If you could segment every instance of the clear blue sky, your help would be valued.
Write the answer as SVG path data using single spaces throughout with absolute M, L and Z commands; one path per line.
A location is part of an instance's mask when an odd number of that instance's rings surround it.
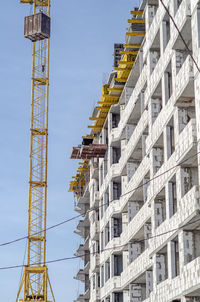
M 90 123 L 88 119 L 100 95 L 104 76 L 112 70 L 113 59 L 112 55 L 114 42 L 123 42 L 128 19 L 130 15 L 129 11 L 135 6 L 139 4 L 140 0 L 90 0 L 80 1 L 52 0 L 52 28 L 51 51 L 50 84 L 49 141 L 48 188 L 48 217 L 47 222 L 49 226 L 76 215 L 74 211 L 73 195 L 67 192 L 69 182 L 76 171 L 77 162 L 69 159 L 71 148 L 81 142 L 81 136 L 88 132 L 87 127 Z M 27 231 L 29 152 L 30 107 L 31 75 L 31 42 L 23 38 L 23 24 L 24 16 L 30 14 L 30 9 L 28 5 L 20 5 L 18 1 L 4 1 L 1 6 L 0 15 L 1 40 L 0 45 L 0 127 L 1 131 L 0 140 L 0 243 L 25 235 Z M 49 265 L 49 272 L 57 302 L 72 301 L 80 293 L 81 287 L 73 277 L 81 265 L 79 260 L 73 260 Z M 47 241 L 47 260 L 72 256 L 80 243 L 80 238 L 73 233 L 77 222 L 72 222 L 59 228 L 48 232 Z M 0 281 L 1 301 L 14 302 L 18 288 L 21 269 L 15 269 L 6 271 L 0 271 Z M 26 242 L 20 242 L 16 244 L 0 248 L 0 266 L 22 264 Z

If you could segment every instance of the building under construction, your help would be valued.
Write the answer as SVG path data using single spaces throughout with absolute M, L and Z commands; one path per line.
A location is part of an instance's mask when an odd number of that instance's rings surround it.
M 139 8 L 134 8 L 130 13 L 124 44 L 114 44 L 114 69 L 110 74 L 107 84 L 103 85 L 102 93 L 90 119 L 93 123 L 89 127 L 89 134 L 83 137 L 82 145 L 73 148 L 71 158 L 79 160 L 79 167 L 70 184 L 70 190 L 76 198 L 76 211 L 82 215 L 82 219 L 78 223 L 75 232 L 82 237 L 82 242 L 75 254 L 83 259 L 83 267 L 77 272 L 76 279 L 84 282 L 84 292 L 77 297 L 76 302 L 193 302 L 200 301 L 200 219 L 199 178 L 200 150 L 199 142 L 200 132 L 200 10 L 199 0 L 143 0 Z

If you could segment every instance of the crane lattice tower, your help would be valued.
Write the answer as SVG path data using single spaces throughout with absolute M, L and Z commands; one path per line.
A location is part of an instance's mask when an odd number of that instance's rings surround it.
M 44 302 L 55 301 L 51 285 L 48 274 L 48 270 L 46 264 L 46 225 L 47 203 L 47 163 L 48 141 L 48 117 L 49 95 L 49 63 L 50 17 L 50 0 L 22 0 L 19 2 L 30 4 L 33 10 L 33 15 L 25 18 L 25 37 L 30 39 L 33 43 L 32 58 L 32 89 L 31 112 L 30 147 L 30 163 L 29 186 L 29 200 L 28 223 L 27 266 L 25 266 L 21 282 L 16 301 L 24 302 L 37 301 Z

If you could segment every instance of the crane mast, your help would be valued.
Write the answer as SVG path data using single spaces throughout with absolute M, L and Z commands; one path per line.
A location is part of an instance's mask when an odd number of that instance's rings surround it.
M 50 0 L 21 0 L 20 3 L 27 3 L 31 5 L 33 10 L 33 15 L 25 18 L 25 37 L 33 41 L 32 52 L 32 88 L 31 111 L 30 146 L 30 161 L 29 184 L 28 228 L 27 263 L 25 267 L 17 296 L 16 302 L 38 301 L 43 302 L 55 301 L 51 285 L 48 274 L 48 270 L 46 264 L 46 227 L 47 205 L 47 166 L 48 144 L 48 118 L 49 96 L 49 46 L 50 35 L 46 35 L 43 31 L 44 23 L 48 30 L 48 19 L 49 21 L 49 34 L 50 32 Z M 28 35 L 26 32 L 28 29 Z

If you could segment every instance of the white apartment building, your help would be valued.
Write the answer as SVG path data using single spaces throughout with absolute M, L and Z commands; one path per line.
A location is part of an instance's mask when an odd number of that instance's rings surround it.
M 83 238 L 83 242 L 75 254 L 84 260 L 84 265 L 75 278 L 85 283 L 85 292 L 77 298 L 76 302 L 200 302 L 200 201 L 199 197 L 200 133 L 200 73 L 194 62 L 200 67 L 200 0 L 163 0 L 189 49 L 187 49 L 166 10 L 160 0 L 142 1 L 139 11 L 143 11 L 143 15 L 133 14 L 133 19 L 145 20 L 145 35 L 126 35 L 124 50 L 130 50 L 136 44 L 140 46 L 133 65 L 126 81 L 117 81 L 116 77 L 120 70 L 111 72 L 107 85 L 110 92 L 120 87 L 122 91 L 118 101 L 110 107 L 101 131 L 95 131 L 94 143 L 107 145 L 107 150 L 103 158 L 93 157 L 85 163 L 89 168 L 89 172 L 82 170 L 88 177 L 77 200 L 76 210 L 84 215 L 75 232 Z M 130 20 L 129 33 L 138 31 Z M 97 118 L 97 113 L 94 109 L 93 118 Z

